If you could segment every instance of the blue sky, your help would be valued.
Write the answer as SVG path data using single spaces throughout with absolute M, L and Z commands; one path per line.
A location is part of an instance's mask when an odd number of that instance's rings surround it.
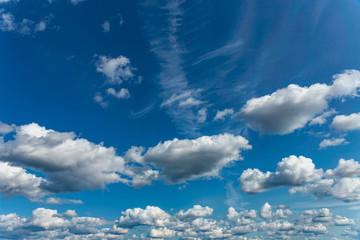
M 333 1 L 278 1 L 152 0 L 148 1 L 114 0 L 0 0 L 0 196 L 0 239 L 358 239 L 360 235 L 360 144 L 359 140 L 360 124 L 360 2 L 355 0 Z

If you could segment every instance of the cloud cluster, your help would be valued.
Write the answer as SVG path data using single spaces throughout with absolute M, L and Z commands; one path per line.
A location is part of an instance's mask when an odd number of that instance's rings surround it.
M 1 137 L 0 146 L 0 169 L 1 173 L 0 194 L 8 196 L 22 195 L 32 200 L 37 200 L 49 194 L 75 192 L 85 190 L 104 189 L 108 184 L 121 183 L 139 187 L 149 184 L 155 180 L 163 180 L 168 183 L 176 183 L 204 177 L 218 177 L 221 169 L 230 163 L 241 159 L 240 151 L 252 148 L 246 139 L 240 136 L 225 134 L 210 136 L 204 136 L 197 139 L 177 139 L 166 141 L 148 149 L 144 155 L 144 147 L 133 147 L 126 152 L 125 159 L 117 154 L 113 147 L 105 147 L 102 143 L 96 144 L 82 138 L 77 137 L 74 132 L 60 132 L 42 127 L 35 123 L 26 125 L 16 126 L 3 125 L 4 133 L 14 130 L 14 134 L 5 141 Z M 48 203 L 72 202 L 54 199 Z
M 308 87 L 301 87 L 295 84 L 291 84 L 285 88 L 277 90 L 274 93 L 257 98 L 253 98 L 247 101 L 238 114 L 238 118 L 246 121 L 251 129 L 255 129 L 265 133 L 288 134 L 297 129 L 304 127 L 307 123 L 328 108 L 328 104 L 331 99 L 345 97 L 356 97 L 360 84 L 360 72 L 356 70 L 347 70 L 341 74 L 334 75 L 332 85 L 316 83 Z M 314 122 L 323 122 L 323 117 Z
M 19 237 L 29 239 L 139 239 L 242 239 L 284 239 L 321 236 L 329 237 L 328 233 L 332 228 L 351 227 L 356 230 L 355 220 L 331 213 L 328 208 L 316 209 L 311 209 L 295 213 L 283 205 L 273 206 L 266 202 L 259 211 L 252 209 L 240 211 L 230 207 L 227 212 L 227 216 L 219 220 L 212 219 L 213 209 L 207 206 L 196 205 L 189 209 L 170 214 L 157 206 L 148 206 L 144 209 L 138 208 L 124 210 L 119 219 L 111 222 L 102 218 L 88 217 L 81 217 L 73 210 L 68 210 L 62 213 L 52 209 L 38 208 L 33 211 L 31 216 L 27 218 L 19 216 L 15 213 L 0 216 L 0 239 L 15 239 Z
M 5 32 L 15 32 L 19 33 L 23 35 L 28 35 L 36 33 L 45 31 L 50 23 L 53 17 L 52 15 L 46 17 L 37 22 L 32 21 L 34 20 L 27 19 L 25 18 L 20 21 L 16 21 L 15 17 L 12 13 L 8 12 L 4 9 L 0 9 L 0 31 Z
M 324 172 L 322 169 L 317 169 L 310 158 L 291 156 L 278 163 L 278 166 L 275 172 L 267 172 L 265 173 L 257 169 L 248 169 L 243 172 L 239 179 L 242 191 L 249 193 L 260 193 L 277 187 L 284 186 L 293 187 L 288 191 L 293 194 L 299 192 L 312 194 L 317 198 L 333 197 L 346 202 L 351 201 L 356 201 L 360 200 L 360 164 L 352 159 L 348 160 L 340 159 L 336 168 L 334 169 L 330 169 Z
M 348 144 L 348 143 L 345 138 L 342 137 L 340 138 L 325 139 L 319 144 L 319 148 L 322 149 L 324 148 L 336 146 Z

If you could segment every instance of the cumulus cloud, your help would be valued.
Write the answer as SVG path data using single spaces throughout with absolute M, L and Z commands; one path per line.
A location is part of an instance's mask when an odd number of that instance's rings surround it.
M 117 223 L 118 226 L 123 227 L 130 228 L 141 225 L 155 226 L 159 227 L 163 227 L 170 223 L 170 215 L 163 210 L 158 207 L 151 206 L 147 206 L 145 209 L 137 208 L 132 209 L 128 209 L 121 213 L 125 216 L 121 216 L 118 222 Z
M 125 81 L 126 81 L 134 77 L 134 70 L 135 70 L 131 65 L 129 58 L 121 55 L 115 58 L 111 58 L 106 56 L 98 56 L 98 59 L 95 64 L 96 68 L 96 71 L 101 73 L 106 76 L 107 82 L 109 84 L 119 85 Z
M 335 116 L 331 125 L 334 128 L 339 131 L 359 130 L 360 130 L 360 113 L 352 113 L 354 114 L 346 115 L 339 115 Z
M 311 209 L 300 212 L 294 213 L 282 205 L 275 206 L 265 203 L 261 209 L 262 213 L 258 216 L 255 209 L 247 209 L 238 213 L 234 208 L 230 207 L 226 218 L 219 220 L 211 218 L 212 211 L 211 207 L 198 205 L 186 210 L 182 210 L 172 215 L 158 207 L 148 205 L 145 209 L 137 208 L 124 210 L 118 220 L 112 222 L 103 218 L 81 217 L 73 210 L 68 210 L 62 213 L 52 209 L 38 208 L 33 211 L 31 216 L 27 218 L 21 217 L 14 213 L 0 216 L 0 238 L 15 239 L 21 238 L 32 239 L 145 239 L 170 239 L 176 237 L 180 239 L 257 239 L 254 234 L 271 239 L 284 239 L 321 236 L 326 237 L 334 235 L 325 235 L 331 230 L 344 226 L 350 226 L 355 227 L 355 220 L 331 213 L 330 209 Z M 277 210 L 288 211 L 284 215 L 276 214 Z
M 36 200 L 45 195 L 41 188 L 41 185 L 46 183 L 46 180 L 33 174 L 28 173 L 25 169 L 16 166 L 12 166 L 7 162 L 0 162 L 0 194 L 11 197 L 17 195 L 21 195 L 33 200 Z
M 324 148 L 336 146 L 348 144 L 348 143 L 345 138 L 341 138 L 343 137 L 339 138 L 325 139 L 319 144 L 319 148 L 323 149 Z
M 40 126 L 35 123 L 19 126 L 12 126 L 14 133 L 10 138 L 0 139 L 0 162 L 2 166 L 2 184 L 0 184 L 0 194 L 11 197 L 17 195 L 23 195 L 32 200 L 38 200 L 44 196 L 59 193 L 75 192 L 85 190 L 104 189 L 108 184 L 121 183 L 137 187 L 141 187 L 150 184 L 155 180 L 164 180 L 168 183 L 177 183 L 204 177 L 218 177 L 222 168 L 235 161 L 241 160 L 241 151 L 252 148 L 246 139 L 240 136 L 235 136 L 231 134 L 224 134 L 212 136 L 204 136 L 194 140 L 186 139 L 182 140 L 176 139 L 164 142 L 150 148 L 146 152 L 144 147 L 133 147 L 127 151 L 124 158 L 118 155 L 113 147 L 105 147 L 103 143 L 97 144 L 76 136 L 75 132 L 60 132 Z M 57 198 L 49 198 L 45 201 L 50 204 L 73 203 L 80 203 L 80 201 Z M 27 173 L 29 169 L 33 173 Z M 41 173 L 41 177 L 36 176 Z
M 76 137 L 75 133 L 71 132 L 62 133 L 46 129 L 34 123 L 25 125 L 16 128 L 16 134 L 13 140 L 0 143 L 0 156 L 3 160 L 20 164 L 45 173 L 48 177 L 49 181 L 41 187 L 52 192 L 67 192 L 80 191 L 84 189 L 91 189 L 104 188 L 107 184 L 127 181 L 118 174 L 125 171 L 124 161 L 122 157 L 117 156 L 113 147 L 107 148 L 100 144 L 95 144 L 84 139 Z
M 177 139 L 166 141 L 148 149 L 143 156 L 141 153 L 144 152 L 144 148 L 134 147 L 129 150 L 125 157 L 126 159 L 137 162 L 141 164 L 150 164 L 161 170 L 161 175 L 166 182 L 171 183 L 178 183 L 193 179 L 205 177 L 218 177 L 220 170 L 231 162 L 241 160 L 240 152 L 243 150 L 251 149 L 251 147 L 246 139 L 240 136 L 235 136 L 231 134 L 219 134 L 221 135 L 205 136 L 193 140 L 187 139 L 181 140 Z
M 360 86 L 360 72 L 356 70 L 346 70 L 344 73 L 333 76 L 333 83 L 330 85 L 317 83 L 307 87 L 301 87 L 295 84 L 291 84 L 285 88 L 280 89 L 269 95 L 257 98 L 253 98 L 247 101 L 238 114 L 238 118 L 246 121 L 250 128 L 258 130 L 265 133 L 288 134 L 295 130 L 303 127 L 317 115 L 322 113 L 328 107 L 328 103 L 331 99 L 343 97 L 353 97 L 358 96 L 357 93 Z
M 242 191 L 249 193 L 258 193 L 263 192 L 275 187 L 286 186 L 293 187 L 288 191 L 292 194 L 299 192 L 312 194 L 317 198 L 333 197 L 346 202 L 360 200 L 360 164 L 352 159 L 348 160 L 340 159 L 338 165 L 335 169 L 330 169 L 325 172 L 321 169 L 316 169 L 310 158 L 291 156 L 288 158 L 284 158 L 278 165 L 276 172 L 268 172 L 264 173 L 257 169 L 248 169 L 243 172 L 239 179 Z
M 0 9 L 0 30 L 4 32 L 10 31 L 14 31 L 16 29 L 17 25 L 15 22 L 15 18 L 11 13 L 7 12 L 6 13 L 4 9 Z
M 221 111 L 218 110 L 215 117 L 214 116 L 214 121 L 219 120 L 224 120 L 226 116 L 228 116 L 234 114 L 234 110 L 231 108 L 229 109 L 225 109 Z
M 199 205 L 194 205 L 193 208 L 188 209 L 187 211 L 181 210 L 175 215 L 181 220 L 186 221 L 187 221 L 202 217 L 211 216 L 213 212 L 213 209 L 207 206 L 205 207 L 203 207 Z
M 207 108 L 201 108 L 198 112 L 198 122 L 200 123 L 204 123 L 206 121 L 207 115 Z
M 283 186 L 295 186 L 321 179 L 323 172 L 322 170 L 316 169 L 311 159 L 302 156 L 298 157 L 293 155 L 287 158 L 283 158 L 281 162 L 279 162 L 277 167 L 276 172 L 267 172 L 265 173 L 257 169 L 248 169 L 243 172 L 239 179 L 241 186 L 242 190 L 248 193 L 258 193 L 263 192 L 272 188 Z

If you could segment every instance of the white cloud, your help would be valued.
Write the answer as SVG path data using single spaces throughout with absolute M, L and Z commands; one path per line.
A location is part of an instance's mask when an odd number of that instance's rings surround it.
M 207 206 L 205 207 L 203 207 L 199 205 L 194 205 L 193 208 L 188 209 L 187 211 L 181 210 L 176 214 L 177 218 L 178 218 L 183 221 L 188 221 L 193 220 L 197 218 L 209 216 L 211 216 L 213 212 L 213 209 Z
M 345 138 L 334 138 L 330 139 L 325 139 L 319 144 L 319 148 L 325 148 L 335 146 L 343 145 L 348 144 L 348 143 Z
M 104 100 L 103 95 L 102 97 L 101 93 L 97 92 L 94 97 L 93 100 L 101 106 L 101 107 L 106 108 L 109 104 L 108 102 Z
M 330 109 L 332 110 L 327 111 L 316 117 L 311 120 L 309 124 L 310 126 L 317 125 L 324 125 L 322 124 L 326 123 L 328 117 L 330 117 L 332 115 L 337 113 L 338 112 L 334 109 Z
M 206 121 L 207 115 L 207 108 L 201 108 L 198 112 L 198 122 L 200 123 L 204 123 Z
M 110 84 L 119 85 L 124 81 L 126 81 L 134 77 L 134 73 L 133 72 L 135 69 L 131 66 L 129 58 L 128 58 L 121 55 L 119 57 L 115 58 L 110 58 L 106 56 L 99 56 L 98 59 L 95 64 L 96 68 L 96 71 L 101 73 L 105 75 L 107 79 L 107 83 Z
M 177 213 L 172 215 L 155 206 L 149 206 L 144 209 L 139 208 L 129 209 L 123 212 L 119 220 L 112 222 L 108 221 L 103 218 L 85 217 L 79 217 L 74 210 L 68 210 L 62 213 L 52 209 L 38 208 L 32 211 L 32 216 L 23 218 L 13 213 L 5 215 L 0 215 L 0 239 L 17 239 L 21 238 L 32 239 L 126 239 L 166 239 L 176 237 L 183 239 L 251 239 L 255 240 L 259 237 L 273 239 L 312 238 L 321 234 L 327 239 L 335 233 L 338 227 L 351 226 L 357 232 L 355 221 L 349 218 L 331 213 L 329 209 L 310 209 L 295 214 L 284 206 L 275 206 L 265 203 L 262 208 L 262 215 L 257 217 L 255 209 L 241 211 L 239 214 L 234 208 L 229 207 L 227 218 L 219 221 L 208 217 L 212 214 L 211 208 L 199 206 L 187 210 L 181 210 Z M 287 211 L 284 218 L 276 216 L 278 210 Z M 180 213 L 191 213 L 192 218 L 183 217 Z M 334 232 L 329 235 L 324 235 L 330 231 Z M 293 218 L 286 218 L 294 214 Z
M 298 157 L 293 155 L 287 158 L 283 158 L 281 162 L 279 162 L 277 167 L 276 172 L 268 172 L 264 173 L 257 169 L 248 169 L 243 172 L 239 179 L 241 186 L 242 190 L 248 193 L 258 193 L 263 192 L 269 189 L 281 186 L 294 186 L 301 185 L 308 182 L 312 182 L 321 178 L 323 174 L 323 170 L 316 169 L 311 159 L 302 156 Z
M 143 225 L 162 227 L 166 226 L 170 221 L 170 215 L 158 207 L 151 206 L 147 206 L 145 209 L 137 208 L 132 209 L 128 209 L 121 213 L 126 216 L 121 216 L 118 222 L 117 223 L 118 226 L 122 227 L 131 228 L 136 226 Z
M 129 89 L 122 88 L 118 91 L 117 91 L 113 88 L 108 88 L 106 91 L 106 93 L 110 96 L 112 96 L 119 99 L 127 99 L 131 97 L 129 96 L 131 96 L 129 91 L 127 90 Z
M 287 87 L 276 91 L 270 95 L 265 96 L 248 100 L 239 113 L 238 117 L 246 121 L 251 128 L 265 133 L 288 134 L 295 130 L 303 127 L 317 115 L 323 112 L 328 106 L 328 101 L 334 98 L 347 97 L 355 97 L 360 86 L 360 72 L 356 70 L 347 70 L 341 74 L 334 75 L 332 85 L 322 84 L 317 83 L 307 87 L 301 87 L 295 84 L 291 84 Z
M 292 194 L 299 192 L 312 194 L 317 198 L 333 197 L 346 202 L 360 200 L 360 164 L 352 159 L 348 160 L 340 159 L 338 165 L 335 169 L 329 169 L 324 173 L 322 169 L 316 169 L 310 158 L 290 156 L 289 158 L 284 158 L 278 165 L 276 172 L 268 172 L 264 173 L 257 169 L 248 169 L 243 172 L 239 179 L 242 191 L 249 193 L 258 193 L 263 192 L 275 187 L 286 186 L 293 187 L 288 191 Z
M 0 162 L 0 194 L 12 197 L 10 196 L 22 195 L 32 200 L 36 200 L 45 195 L 44 191 L 41 188 L 41 184 L 45 184 L 46 180 L 33 174 L 27 173 L 25 169 L 16 166 L 12 166 L 7 162 Z
M 59 205 L 66 204 L 83 204 L 83 201 L 81 200 L 70 199 L 62 198 L 52 197 L 48 197 L 50 198 L 47 198 L 45 203 L 48 204 L 55 204 Z
M 222 111 L 220 111 L 218 110 L 215 117 L 214 116 L 214 121 L 219 120 L 224 120 L 226 116 L 234 114 L 234 110 L 231 108 L 229 109 L 225 109 Z
M 0 133 L 1 135 L 5 135 L 13 131 L 14 130 L 14 126 L 13 126 L 0 122 Z
M 17 27 L 16 23 L 15 22 L 15 18 L 11 13 L 5 12 L 5 10 L 4 9 L 0 9 L 0 30 L 4 32 L 10 31 L 14 31 Z
M 101 26 L 103 30 L 104 33 L 110 32 L 110 28 L 111 28 L 110 22 L 106 20 Z
M 251 147 L 246 139 L 240 136 L 235 136 L 231 134 L 219 134 L 221 135 L 209 136 L 205 136 L 192 140 L 186 139 L 182 140 L 176 139 L 157 144 L 157 146 L 149 148 L 143 156 L 139 155 L 145 149 L 133 147 L 126 156 L 131 160 L 144 164 L 150 164 L 161 170 L 161 174 L 164 180 L 169 183 L 176 183 L 203 177 L 218 177 L 221 169 L 231 162 L 241 160 L 240 152 L 243 150 L 251 149 Z
M 16 128 L 16 134 L 13 140 L 9 140 L 0 144 L 0 155 L 2 159 L 29 167 L 38 171 L 42 171 L 49 178 L 45 185 L 43 183 L 42 188 L 52 192 L 67 192 L 80 191 L 84 189 L 92 189 L 105 188 L 106 184 L 121 182 L 127 182 L 127 180 L 121 178 L 120 174 L 127 171 L 122 157 L 117 156 L 113 147 L 107 148 L 100 144 L 95 144 L 86 140 L 87 139 L 77 138 L 73 132 L 67 132 L 63 133 L 46 129 L 34 123 L 25 125 Z
M 354 114 L 346 115 L 339 115 L 335 116 L 331 125 L 331 126 L 337 130 L 342 131 L 356 130 L 360 130 L 360 113 L 352 113 Z

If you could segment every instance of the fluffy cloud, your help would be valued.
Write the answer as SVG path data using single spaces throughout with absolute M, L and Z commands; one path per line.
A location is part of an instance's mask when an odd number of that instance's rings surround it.
M 289 158 L 284 158 L 278 165 L 276 172 L 268 172 L 264 173 L 257 169 L 248 169 L 243 172 L 239 179 L 242 191 L 249 193 L 260 193 L 275 187 L 284 186 L 289 186 L 293 187 L 288 191 L 292 194 L 299 192 L 312 194 L 317 198 L 333 197 L 346 202 L 351 201 L 356 201 L 360 200 L 360 164 L 352 159 L 348 160 L 340 159 L 338 165 L 335 169 L 329 169 L 324 173 L 322 169 L 316 169 L 310 158 L 290 156 Z
M 303 127 L 317 115 L 323 112 L 328 106 L 328 101 L 334 98 L 345 97 L 350 97 L 357 96 L 357 92 L 360 85 L 360 72 L 355 70 L 346 70 L 345 72 L 334 76 L 332 85 L 322 84 L 314 84 L 308 87 L 301 87 L 295 84 L 292 84 L 285 88 L 278 90 L 270 95 L 266 95 L 262 97 L 249 99 L 238 114 L 238 118 L 245 120 L 252 129 L 257 129 L 262 132 L 266 133 L 287 134 L 295 130 Z
M 194 205 L 193 208 L 191 208 L 186 211 L 180 210 L 176 215 L 180 220 L 185 221 L 193 220 L 197 218 L 209 216 L 211 216 L 213 212 L 213 209 L 209 207 L 203 207 L 199 205 Z
M 85 190 L 103 189 L 110 183 L 121 183 L 139 187 L 150 184 L 155 180 L 164 180 L 168 183 L 176 183 L 203 177 L 218 177 L 221 169 L 230 163 L 241 159 L 240 151 L 252 148 L 246 139 L 240 136 L 235 136 L 231 134 L 224 134 L 212 136 L 206 136 L 191 140 L 187 139 L 166 141 L 148 149 L 143 156 L 144 148 L 140 147 L 133 147 L 126 153 L 125 158 L 117 155 L 114 147 L 105 147 L 102 143 L 96 144 L 82 138 L 78 138 L 73 132 L 60 132 L 42 127 L 35 123 L 26 125 L 10 127 L 6 132 L 15 129 L 13 135 L 5 141 L 1 137 L 0 146 L 0 162 L 3 172 L 1 176 L 0 193 L 7 196 L 23 195 L 32 200 L 36 200 L 47 195 L 59 193 L 75 192 Z M 50 204 L 73 203 L 79 202 L 57 198 L 49 198 L 45 201 Z M 27 169 L 34 171 L 33 175 L 28 173 Z M 37 177 L 40 172 L 42 177 Z
M 36 200 L 45 195 L 44 191 L 41 189 L 41 185 L 46 183 L 46 180 L 42 178 L 29 173 L 24 169 L 20 167 L 15 166 L 11 166 L 8 162 L 0 162 L 0 194 L 8 196 L 12 196 L 21 195 L 33 200 Z
M 315 165 L 313 163 L 311 159 L 302 156 L 298 157 L 293 155 L 283 159 L 279 162 L 277 167 L 276 172 L 268 172 L 264 173 L 257 169 L 248 169 L 243 172 L 239 179 L 241 186 L 242 190 L 248 193 L 258 193 L 263 192 L 269 189 L 281 186 L 294 186 L 301 185 L 308 182 L 312 182 L 321 178 L 323 174 L 322 170 L 315 169 Z
M 129 228 L 141 225 L 155 226 L 159 227 L 163 227 L 169 224 L 170 222 L 170 215 L 158 207 L 151 206 L 147 206 L 145 209 L 137 208 L 132 209 L 128 209 L 121 213 L 126 216 L 121 216 L 118 222 L 117 221 L 117 225 L 121 227 L 125 227 Z
M 14 126 L 11 126 L 7 124 L 0 122 L 0 134 L 4 135 L 9 133 L 13 131 L 14 130 Z
M 231 134 L 219 134 L 221 135 L 209 136 L 205 136 L 192 140 L 186 139 L 182 140 L 176 139 L 157 144 L 157 146 L 149 148 L 144 155 L 140 155 L 144 148 L 132 147 L 125 156 L 126 159 L 137 162 L 141 164 L 150 164 L 161 170 L 161 175 L 166 182 L 171 183 L 176 183 L 203 177 L 218 177 L 221 169 L 231 162 L 240 160 L 241 158 L 240 153 L 242 150 L 251 149 L 251 147 L 246 139 L 240 136 L 235 136 Z
M 0 156 L 5 161 L 17 163 L 45 173 L 48 177 L 49 181 L 41 187 L 51 192 L 67 192 L 80 191 L 84 189 L 92 189 L 105 188 L 106 184 L 121 182 L 127 182 L 118 174 L 126 171 L 123 158 L 116 155 L 114 147 L 107 148 L 100 144 L 95 144 L 81 138 L 77 138 L 73 132 L 60 133 L 53 130 L 48 130 L 34 123 L 28 125 L 24 125 L 16 128 L 16 134 L 13 139 L 0 144 Z
M 48 204 L 55 204 L 59 205 L 64 204 L 83 204 L 83 201 L 82 200 L 78 200 L 62 198 L 52 197 L 48 197 L 50 198 L 47 198 L 45 203 Z
M 15 22 L 15 18 L 11 13 L 5 12 L 5 10 L 4 9 L 0 9 L 0 30 L 4 32 L 10 31 L 14 31 L 15 30 L 17 26 Z
M 337 130 L 342 131 L 356 130 L 360 130 L 360 113 L 352 113 L 354 114 L 346 115 L 339 115 L 335 116 L 331 125 L 331 126 Z
M 33 239 L 145 239 L 148 237 L 154 239 L 171 239 L 175 237 L 182 239 L 258 239 L 266 238 L 273 239 L 283 239 L 309 237 L 321 235 L 328 237 L 329 228 L 335 228 L 343 226 L 350 226 L 355 227 L 355 221 L 346 217 L 332 214 L 329 209 L 310 209 L 295 214 L 283 205 L 275 206 L 265 203 L 261 209 L 261 216 L 256 215 L 257 210 L 251 209 L 238 212 L 233 208 L 228 209 L 227 218 L 219 221 L 211 218 L 212 209 L 206 206 L 205 207 L 197 205 L 187 210 L 181 210 L 177 213 L 172 215 L 157 207 L 148 206 L 144 209 L 138 208 L 124 210 L 119 220 L 111 222 L 102 218 L 86 217 L 79 217 L 74 210 L 68 210 L 62 213 L 52 209 L 38 208 L 33 211 L 31 216 L 27 218 L 21 217 L 14 213 L 0 216 L 0 238 L 5 239 L 16 239 L 20 238 Z M 288 211 L 288 213 L 280 217 L 276 216 L 278 210 Z M 179 213 L 189 213 L 193 217 L 189 218 Z M 252 238 L 246 238 L 246 234 L 251 234 Z M 145 236 L 140 234 L 148 232 Z M 292 214 L 296 215 L 289 218 Z
M 129 91 L 127 90 L 129 89 L 122 88 L 118 91 L 117 91 L 113 88 L 108 88 L 106 91 L 106 93 L 110 96 L 112 96 L 118 99 L 127 99 L 131 97 L 129 96 L 131 96 Z
M 224 120 L 226 116 L 234 114 L 234 110 L 231 108 L 229 109 L 225 109 L 222 111 L 220 111 L 218 110 L 215 117 L 214 116 L 214 121 L 219 120 Z
M 106 56 L 99 56 L 97 61 L 96 62 L 96 71 L 101 73 L 105 75 L 107 79 L 107 83 L 110 84 L 118 85 L 122 83 L 124 81 L 126 81 L 134 77 L 134 73 L 132 72 L 135 70 L 132 66 L 131 68 L 130 60 L 126 57 L 125 57 L 121 55 L 119 57 L 115 58 L 110 58 Z
M 335 146 L 343 145 L 348 144 L 348 143 L 345 138 L 334 138 L 330 139 L 325 139 L 319 144 L 319 148 L 325 148 Z

